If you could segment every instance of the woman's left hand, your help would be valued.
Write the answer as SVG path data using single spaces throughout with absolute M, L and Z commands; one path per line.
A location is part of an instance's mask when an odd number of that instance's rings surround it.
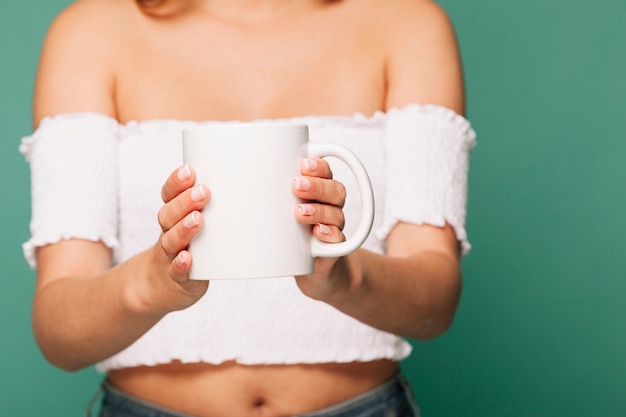
M 362 249 L 345 256 L 336 258 L 314 258 L 314 273 L 295 277 L 297 284 L 304 295 L 326 303 L 347 315 L 375 328 L 405 337 L 427 340 L 440 335 L 450 327 L 457 306 L 461 289 L 461 272 L 457 237 L 452 226 L 439 227 L 398 222 L 387 236 L 387 254 L 383 255 Z M 342 231 L 344 224 L 343 208 L 347 192 L 340 182 L 332 179 L 332 172 L 325 160 L 304 160 L 301 164 L 301 176 L 293 180 L 292 191 L 303 201 L 295 210 L 296 219 L 303 224 L 310 225 L 316 238 L 327 243 L 338 243 L 346 240 Z M 395 308 L 389 308 L 391 299 Z
M 292 183 L 292 190 L 303 202 L 296 207 L 295 214 L 298 221 L 304 224 L 311 225 L 313 235 L 322 242 L 331 243 L 338 243 L 344 241 L 345 237 L 342 231 L 344 226 L 344 214 L 342 209 L 345 203 L 346 193 L 345 186 L 332 178 L 332 172 L 328 164 L 324 159 L 303 159 L 300 165 L 301 176 L 294 179 Z M 303 293 L 312 298 L 325 301 L 350 287 L 350 278 L 347 272 L 345 258 L 319 258 L 314 259 L 314 271 L 312 275 L 297 276 L 296 281 Z

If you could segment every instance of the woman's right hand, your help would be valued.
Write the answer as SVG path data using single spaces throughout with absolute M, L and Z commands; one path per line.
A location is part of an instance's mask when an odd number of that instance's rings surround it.
M 188 165 L 184 165 L 169 175 L 162 189 L 161 196 L 165 203 L 158 213 L 158 221 L 162 231 L 158 241 L 150 250 L 148 277 L 148 282 L 153 291 L 146 291 L 152 300 L 145 300 L 148 304 L 157 303 L 147 308 L 153 310 L 165 312 L 185 309 L 198 301 L 207 290 L 209 281 L 190 280 L 188 276 L 192 260 L 187 248 L 192 238 L 202 228 L 203 220 L 201 210 L 208 203 L 210 196 L 208 187 L 203 184 L 195 184 L 195 171 Z
M 195 185 L 195 172 L 188 166 L 183 166 L 169 176 L 162 188 L 163 205 L 157 216 L 162 231 L 157 242 L 150 248 L 111 268 L 110 249 L 102 243 L 81 239 L 67 239 L 38 249 L 38 281 L 33 307 L 33 330 L 43 353 L 50 362 L 65 370 L 76 370 L 112 356 L 129 346 L 170 312 L 187 308 L 199 300 L 207 291 L 208 281 L 189 281 L 188 274 L 192 260 L 187 248 L 191 239 L 202 228 L 203 220 L 201 210 L 209 201 L 209 189 L 204 185 Z

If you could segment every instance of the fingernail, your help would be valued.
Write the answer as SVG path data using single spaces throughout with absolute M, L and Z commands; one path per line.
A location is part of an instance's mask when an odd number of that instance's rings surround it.
M 186 164 L 179 168 L 177 173 L 178 177 L 181 181 L 183 181 L 189 178 L 191 174 L 191 172 L 188 164 Z
M 185 262 L 184 256 L 183 256 L 182 252 L 178 254 L 175 259 L 176 264 L 180 266 L 184 264 Z
M 197 218 L 197 214 L 196 212 L 191 212 L 188 216 L 187 215 L 183 221 L 184 226 L 188 228 L 189 229 L 191 229 L 199 224 L 199 222 Z
M 305 159 L 304 158 L 303 162 L 305 169 L 309 171 L 315 171 L 317 168 L 317 161 L 313 159 L 307 159 L 309 158 Z
M 315 211 L 315 210 L 312 206 L 304 204 L 302 204 L 297 206 L 301 215 L 305 216 L 309 216 L 313 214 Z
M 330 235 L 331 233 L 330 228 L 324 224 L 318 223 L 319 231 L 324 235 Z
M 301 177 L 296 177 L 298 178 L 294 178 L 295 184 L 295 188 L 300 191 L 308 191 L 310 188 L 310 182 L 307 178 Z
M 202 185 L 196 185 L 192 191 L 191 196 L 194 201 L 200 201 L 206 197 L 204 190 Z

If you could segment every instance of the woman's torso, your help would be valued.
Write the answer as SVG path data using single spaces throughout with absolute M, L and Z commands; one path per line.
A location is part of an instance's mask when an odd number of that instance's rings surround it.
M 170 313 L 128 348 L 98 364 L 100 370 L 140 367 L 132 370 L 134 378 L 128 379 L 126 371 L 112 371 L 113 379 L 124 374 L 123 381 L 115 384 L 145 399 L 155 397 L 161 405 L 168 397 L 155 388 L 173 386 L 165 382 L 138 387 L 128 386 L 145 380 L 136 375 L 151 374 L 153 379 L 157 369 L 169 380 L 168 366 L 139 367 L 145 364 L 166 364 L 174 358 L 186 363 L 201 361 L 212 364 L 229 363 L 224 369 L 237 369 L 234 360 L 242 364 L 273 364 L 267 367 L 240 367 L 254 371 L 244 373 L 253 387 L 263 380 L 262 388 L 269 388 L 267 373 L 286 376 L 298 373 L 310 376 L 303 378 L 302 395 L 307 398 L 296 402 L 304 411 L 323 400 L 334 403 L 336 398 L 351 397 L 365 387 L 385 379 L 396 369 L 396 363 L 411 352 L 408 343 L 394 335 L 371 328 L 323 303 L 306 297 L 299 290 L 293 278 L 285 277 L 259 280 L 213 281 L 207 294 L 190 308 Z M 153 223 L 162 202 L 159 196 L 162 179 L 182 163 L 181 133 L 183 128 L 197 123 L 172 120 L 152 120 L 139 123 L 131 122 L 116 128 L 119 141 L 118 236 L 119 242 L 114 251 L 116 262 L 123 262 L 157 240 L 160 231 Z M 368 168 L 373 188 L 379 199 L 372 233 L 364 245 L 370 251 L 383 253 L 383 243 L 379 231 L 384 227 L 385 157 L 384 135 L 388 114 L 378 113 L 372 117 L 313 117 L 288 119 L 300 123 L 305 122 L 310 126 L 310 140 L 337 143 L 351 148 Z M 345 233 L 350 237 L 358 225 L 359 193 L 348 192 L 344 208 L 346 215 Z M 356 188 L 355 180 L 344 165 L 330 160 L 334 176 L 352 190 Z M 201 366 L 213 370 L 202 377 L 203 384 L 209 384 L 209 376 L 215 376 L 214 382 L 222 388 L 221 366 L 194 365 L 195 370 Z M 76 115 L 86 123 L 110 125 L 113 121 L 98 115 Z M 344 363 L 320 368 L 333 370 L 329 373 L 317 374 L 312 363 Z M 321 389 L 310 392 L 313 387 L 327 386 L 325 382 L 330 376 L 336 380 L 330 393 Z M 291 398 L 291 393 L 281 400 L 280 395 L 270 394 L 271 399 L 280 403 Z M 341 382 L 343 377 L 358 375 L 358 380 L 348 384 Z M 413 107 L 394 111 L 394 114 L 416 111 Z M 305 366 L 277 366 L 278 363 L 309 364 Z M 192 391 L 185 384 L 175 383 L 184 392 Z M 365 363 L 388 357 L 374 366 Z M 185 397 L 176 394 L 171 399 Z M 253 391 L 251 397 L 261 394 Z
M 131 0 L 118 0 L 100 19 L 110 31 L 111 43 L 108 50 L 112 81 L 110 85 L 115 115 L 119 121 L 161 119 L 196 120 L 245 120 L 313 115 L 352 115 L 358 112 L 367 115 L 386 108 L 386 40 L 382 29 L 388 19 L 389 7 L 381 7 L 380 2 L 351 0 L 294 2 L 279 10 L 256 10 L 242 14 L 226 9 L 209 10 L 210 2 L 198 2 L 198 8 L 168 17 L 149 17 L 138 12 Z M 231 362 L 214 365 L 203 363 L 184 364 L 177 362 L 150 367 L 144 366 L 111 371 L 109 377 L 114 385 L 136 396 L 179 411 L 201 416 L 272 416 L 296 414 L 328 406 L 362 393 L 390 378 L 398 370 L 395 361 L 382 361 L 301 365 L 241 365 Z

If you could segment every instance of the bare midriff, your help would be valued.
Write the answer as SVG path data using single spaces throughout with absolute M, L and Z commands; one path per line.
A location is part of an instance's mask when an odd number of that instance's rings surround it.
M 163 407 L 200 417 L 272 417 L 297 415 L 335 405 L 365 392 L 392 378 L 398 369 L 397 363 L 389 360 L 380 360 L 368 362 L 332 363 L 296 365 L 243 365 L 232 362 L 215 365 L 204 363 L 185 364 L 178 362 L 154 366 L 143 366 L 110 371 L 108 379 L 116 387 L 136 397 Z

